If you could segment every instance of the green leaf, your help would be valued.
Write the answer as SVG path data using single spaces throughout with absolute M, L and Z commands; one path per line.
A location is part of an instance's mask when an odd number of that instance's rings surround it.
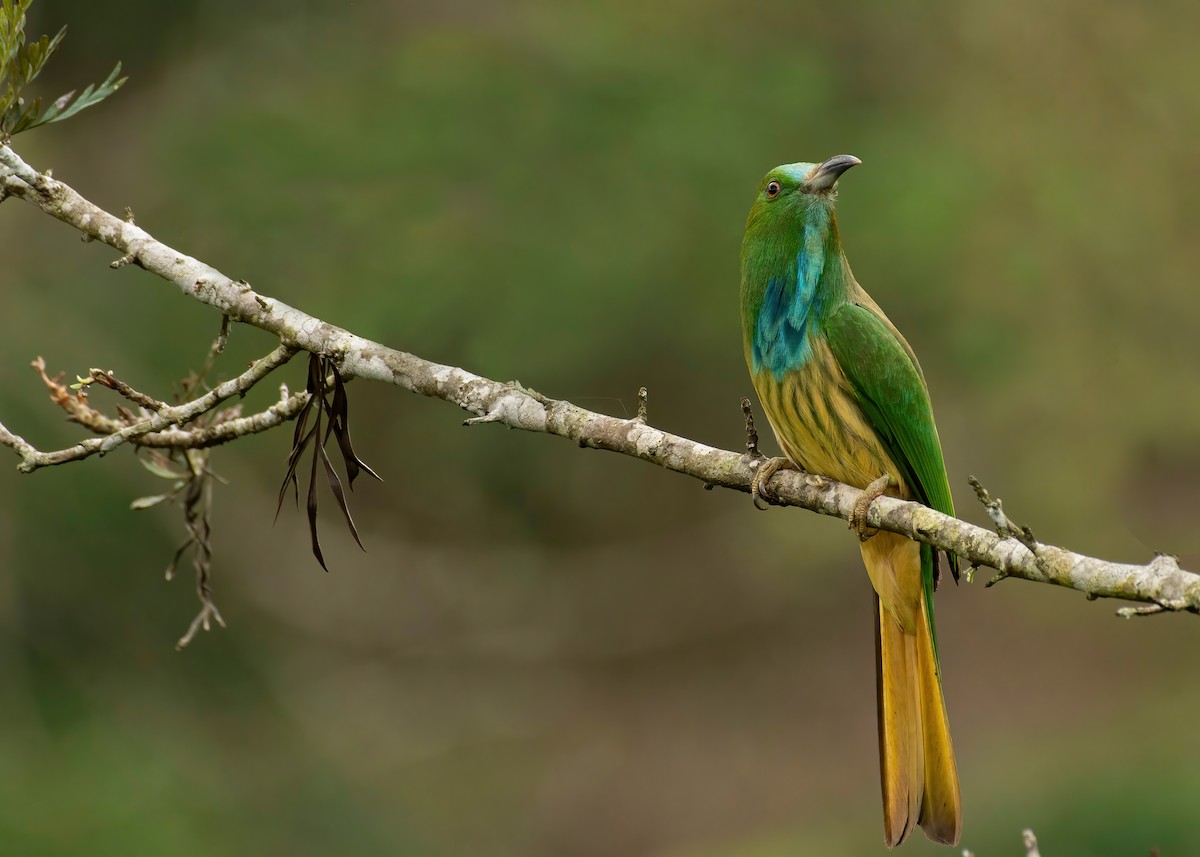
M 5 0 L 0 6 L 0 81 L 7 79 L 8 71 L 16 59 L 19 50 L 24 41 L 25 11 L 33 0 L 18 0 L 15 6 L 10 0 Z
M 36 41 L 30 43 L 17 53 L 17 59 L 21 73 L 20 86 L 27 85 L 38 76 L 51 55 L 61 42 L 65 35 L 66 28 L 64 25 L 52 39 L 44 35 Z
M 65 120 L 85 109 L 99 103 L 117 90 L 127 81 L 127 77 L 117 78 L 122 65 L 118 63 L 102 84 L 97 87 L 89 85 L 72 101 L 73 91 L 55 100 L 44 113 L 38 114 L 38 104 L 25 113 L 10 133 L 14 134 L 21 131 Z
M 162 494 L 164 495 L 157 495 L 141 497 L 134 500 L 130 503 L 130 510 L 142 510 L 150 508 L 170 499 L 171 495 Z
M 40 74 L 49 59 L 65 37 L 66 27 L 61 28 L 53 37 L 43 36 L 26 44 L 25 33 L 25 13 L 33 0 L 0 0 L 0 142 L 17 133 L 67 119 L 85 109 L 101 102 L 124 84 L 128 78 L 119 77 L 121 66 L 119 62 L 101 85 L 89 85 L 78 94 L 73 90 L 56 99 L 43 110 L 41 98 L 30 101 L 22 97 L 23 90 Z
M 139 457 L 138 460 L 149 472 L 161 478 L 173 480 L 191 479 L 189 473 L 175 471 L 149 458 Z

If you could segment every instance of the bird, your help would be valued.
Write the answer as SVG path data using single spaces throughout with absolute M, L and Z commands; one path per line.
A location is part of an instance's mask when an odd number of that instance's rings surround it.
M 895 848 L 919 825 L 929 839 L 957 845 L 963 830 L 960 791 L 941 683 L 932 599 L 939 576 L 935 550 L 892 532 L 867 530 L 868 505 L 882 494 L 918 501 L 953 517 L 954 507 L 927 386 L 914 350 L 851 273 L 835 217 L 839 177 L 862 161 L 845 153 L 818 163 L 794 163 L 775 167 L 762 179 L 748 216 L 740 257 L 740 292 L 744 353 L 757 395 L 785 457 L 759 463 L 751 489 L 756 505 L 767 496 L 771 476 L 780 468 L 794 469 L 866 489 L 850 517 L 873 590 L 879 744 L 885 845 Z M 954 579 L 958 579 L 958 557 L 946 554 Z

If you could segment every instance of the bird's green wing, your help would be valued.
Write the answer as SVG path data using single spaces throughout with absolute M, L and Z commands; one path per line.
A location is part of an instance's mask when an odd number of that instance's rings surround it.
M 914 493 L 921 502 L 948 515 L 954 516 L 953 503 L 928 392 L 917 364 L 905 344 L 887 323 L 869 308 L 847 303 L 823 320 L 822 327 L 832 352 L 856 395 L 860 406 L 880 441 Z M 957 557 L 950 556 L 951 564 L 957 578 Z

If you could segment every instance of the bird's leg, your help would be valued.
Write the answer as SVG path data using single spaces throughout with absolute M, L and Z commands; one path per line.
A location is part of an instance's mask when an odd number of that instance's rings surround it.
M 770 500 L 765 490 L 768 486 L 769 481 L 776 472 L 782 469 L 795 470 L 800 470 L 791 460 L 785 457 L 777 457 L 761 461 L 756 469 L 751 482 L 751 494 L 754 505 L 760 510 L 764 510 L 768 507 L 759 501 L 764 501 L 769 504 Z
M 849 527 L 857 532 L 859 539 L 864 542 L 877 534 L 878 530 L 871 529 L 867 525 L 867 516 L 871 503 L 885 493 L 896 482 L 890 474 L 885 473 L 869 484 L 862 492 L 855 504 L 849 519 Z

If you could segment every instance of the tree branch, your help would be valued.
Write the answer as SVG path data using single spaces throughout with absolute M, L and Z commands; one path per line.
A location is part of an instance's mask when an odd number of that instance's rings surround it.
M 103 455 L 126 442 L 140 438 L 152 432 L 161 432 L 169 427 L 188 422 L 213 409 L 223 401 L 237 394 L 243 394 L 274 369 L 290 360 L 297 350 L 285 345 L 281 345 L 253 364 L 243 374 L 222 383 L 201 397 L 180 406 L 166 406 L 163 402 L 153 415 L 124 427 L 103 437 L 87 439 L 71 447 L 51 452 L 41 452 L 0 423 L 0 444 L 13 448 L 23 458 L 19 468 L 22 472 L 31 472 L 41 467 L 57 465 L 89 457 L 96 454 Z
M 186 429 L 175 426 L 129 438 L 130 443 L 143 447 L 180 450 L 206 448 L 220 445 L 246 435 L 263 432 L 294 419 L 310 398 L 305 390 L 291 395 L 284 383 L 280 388 L 280 400 L 263 411 L 242 417 L 240 404 L 217 413 L 213 424 Z M 51 400 L 65 411 L 70 419 L 98 435 L 114 434 L 150 416 L 144 409 L 140 417 L 121 409 L 122 419 L 111 418 L 92 407 L 83 392 L 73 393 L 58 377 L 52 378 L 46 373 L 44 361 L 39 357 L 31 364 L 50 391 Z M 98 373 L 107 380 L 100 383 L 115 389 L 129 387 L 108 373 L 92 369 L 93 377 Z M 150 403 L 161 404 L 149 397 L 145 397 Z M 0 439 L 0 445 L 13 445 Z
M 0 145 L 0 185 L 6 194 L 21 198 L 166 280 L 187 296 L 215 308 L 225 316 L 275 334 L 283 345 L 256 366 L 274 368 L 298 349 L 333 357 L 345 376 L 381 381 L 456 404 L 477 417 L 467 423 L 494 422 L 519 429 L 562 436 L 582 446 L 636 457 L 716 486 L 747 492 L 759 458 L 706 445 L 653 428 L 641 419 L 619 419 L 546 397 L 515 382 L 503 383 L 383 346 L 256 292 L 247 282 L 232 280 L 221 272 L 154 239 L 142 227 L 100 209 L 66 185 L 28 166 L 10 147 Z M 1146 566 L 1108 562 L 1035 541 L 1027 530 L 1000 534 L 942 514 L 917 503 L 883 496 L 870 504 L 866 523 L 871 527 L 896 532 L 957 554 L 974 565 L 995 567 L 1001 575 L 1074 588 L 1093 598 L 1110 597 L 1147 603 L 1150 611 L 1200 611 L 1200 576 L 1180 569 L 1174 558 L 1161 554 Z M 204 411 L 204 397 L 189 405 L 163 411 L 148 420 L 57 453 L 42 453 L 0 425 L 0 441 L 19 453 L 23 471 L 108 450 L 124 441 L 164 429 Z M 780 472 L 770 485 L 775 502 L 849 520 L 861 490 L 806 473 Z M 232 395 L 252 371 L 217 388 Z

